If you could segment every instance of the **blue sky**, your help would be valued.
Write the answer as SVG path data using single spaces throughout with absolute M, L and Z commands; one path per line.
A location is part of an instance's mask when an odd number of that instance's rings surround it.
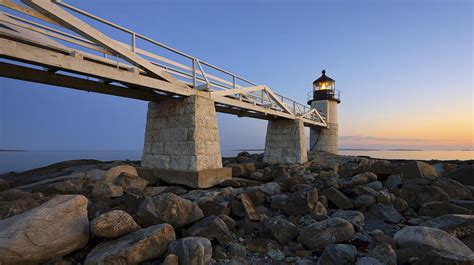
M 415 0 L 293 1 L 132 1 L 126 0 L 72 1 L 66 2 L 231 71 L 304 103 L 313 80 L 318 77 L 323 67 L 336 82 L 336 87 L 342 91 L 342 102 L 339 106 L 341 147 L 449 149 L 473 148 L 473 2 L 468 0 Z M 146 113 L 146 102 L 70 90 L 0 78 L 0 149 L 95 150 L 136 150 L 142 148 Z M 266 121 L 219 114 L 218 119 L 222 149 L 259 148 L 264 146 Z

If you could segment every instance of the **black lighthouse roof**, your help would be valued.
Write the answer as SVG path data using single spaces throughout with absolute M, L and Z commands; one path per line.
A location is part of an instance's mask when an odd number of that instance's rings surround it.
M 322 70 L 322 74 L 321 77 L 320 77 L 314 81 L 313 80 L 313 84 L 317 83 L 330 82 L 334 82 L 336 81 L 331 78 L 327 76 L 326 75 L 326 70 Z

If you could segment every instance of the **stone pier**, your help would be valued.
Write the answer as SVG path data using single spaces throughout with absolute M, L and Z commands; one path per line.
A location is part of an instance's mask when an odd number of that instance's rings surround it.
M 144 150 L 141 165 L 145 168 L 153 169 L 153 174 L 165 182 L 184 185 L 194 188 L 206 188 L 211 187 L 231 178 L 231 168 L 222 168 L 222 161 L 215 107 L 214 102 L 205 91 L 198 95 L 181 98 L 171 98 L 165 99 L 158 103 L 150 102 L 148 108 Z
M 307 162 L 307 149 L 303 121 L 302 119 L 290 120 L 279 119 L 269 121 L 268 124 L 265 145 L 264 162 L 273 163 L 297 163 L 301 164 Z

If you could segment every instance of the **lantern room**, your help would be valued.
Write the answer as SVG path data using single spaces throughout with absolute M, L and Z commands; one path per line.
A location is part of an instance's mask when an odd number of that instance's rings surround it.
M 335 80 L 326 75 L 326 71 L 322 69 L 322 74 L 319 78 L 314 81 L 313 82 L 313 89 L 311 97 L 309 99 L 308 103 L 310 106 L 312 101 L 321 100 L 333 100 L 338 102 L 336 103 L 340 103 L 340 99 L 339 96 L 340 92 L 339 91 L 335 89 Z

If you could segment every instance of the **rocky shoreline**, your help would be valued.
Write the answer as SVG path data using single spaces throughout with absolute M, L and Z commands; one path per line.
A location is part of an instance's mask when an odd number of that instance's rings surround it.
M 302 165 L 270 165 L 262 162 L 262 155 L 242 152 L 236 158 L 223 158 L 223 166 L 232 168 L 233 178 L 213 188 L 202 190 L 167 184 L 139 166 L 139 161 L 121 161 L 103 162 L 95 160 L 68 161 L 25 172 L 0 175 L 0 264 L 196 264 L 355 264 L 359 265 L 396 264 L 444 264 L 463 265 L 474 264 L 474 161 L 432 161 L 384 160 L 365 157 L 341 156 L 324 153 L 309 153 L 309 162 Z

